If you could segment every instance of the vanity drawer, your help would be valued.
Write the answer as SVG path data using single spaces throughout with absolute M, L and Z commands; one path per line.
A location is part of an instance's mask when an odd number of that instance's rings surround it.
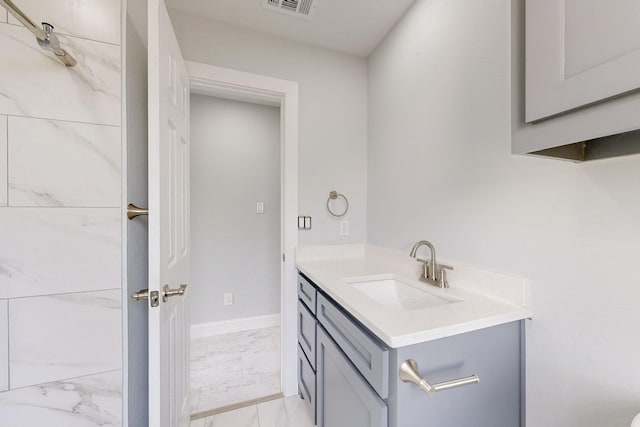
M 300 347 L 298 347 L 298 384 L 299 394 L 307 405 L 314 424 L 315 425 L 317 421 L 316 418 L 316 375 Z
M 315 317 L 301 301 L 298 301 L 298 341 L 300 346 L 304 352 L 314 370 L 316 367 L 316 334 L 317 322 Z
M 316 313 L 316 298 L 317 292 L 315 286 L 303 276 L 300 273 L 298 276 L 298 296 L 300 300 L 304 302 L 311 312 L 315 315 Z
M 386 399 L 388 395 L 389 369 L 389 351 L 383 344 L 341 310 L 322 294 L 318 294 L 318 303 L 317 318 L 353 364 L 381 398 Z

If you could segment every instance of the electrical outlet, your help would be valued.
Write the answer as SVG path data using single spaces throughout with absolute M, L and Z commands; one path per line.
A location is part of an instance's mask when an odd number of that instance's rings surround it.
M 264 212 L 264 202 L 257 202 L 256 209 L 256 213 L 259 214 L 263 214 Z
M 340 223 L 340 232 L 339 230 L 340 236 L 348 236 L 349 234 L 349 221 L 347 220 L 341 220 Z
M 225 306 L 234 304 L 233 303 L 233 293 L 229 292 L 225 293 L 224 294 L 224 304 Z

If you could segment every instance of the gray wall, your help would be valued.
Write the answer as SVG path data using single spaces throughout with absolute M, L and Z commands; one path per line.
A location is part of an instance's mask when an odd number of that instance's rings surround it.
M 280 313 L 280 112 L 280 108 L 233 101 L 193 94 L 191 100 L 191 234 L 192 238 L 191 281 L 191 323 L 194 324 Z M 222 305 L 224 292 L 234 292 L 234 304 L 227 306 Z M 264 202 L 265 210 L 263 214 L 256 214 L 257 201 Z
M 344 243 L 364 242 L 366 238 L 366 104 L 367 97 L 366 90 L 367 72 L 365 59 L 231 26 L 209 19 L 170 10 L 170 15 L 185 59 L 299 82 L 299 213 L 313 216 L 313 230 L 299 232 L 300 244 Z M 350 203 L 350 210 L 346 217 L 350 222 L 350 237 L 339 237 L 339 221 L 331 217 L 326 210 L 325 204 L 330 190 L 336 190 L 348 196 Z
M 527 422 L 529 427 L 624 427 L 640 409 L 640 341 L 636 336 L 640 319 L 640 272 L 637 268 L 640 236 L 640 155 L 580 164 L 510 155 L 510 0 L 419 0 L 369 59 L 368 242 L 409 251 L 412 243 L 423 238 L 433 242 L 441 256 L 490 269 L 518 274 L 532 279 L 534 318 L 527 329 Z

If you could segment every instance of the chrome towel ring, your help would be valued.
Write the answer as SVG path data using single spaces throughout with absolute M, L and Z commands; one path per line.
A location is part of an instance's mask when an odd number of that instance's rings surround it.
M 345 215 L 348 211 L 349 207 L 349 203 L 347 197 L 342 194 L 335 191 L 332 191 L 329 193 L 329 197 L 326 204 L 328 212 L 333 216 L 336 217 L 341 217 Z M 339 196 L 340 197 L 344 200 L 345 204 L 345 207 L 343 212 L 341 213 L 337 213 L 332 210 L 331 206 L 331 202 L 332 200 L 336 200 Z

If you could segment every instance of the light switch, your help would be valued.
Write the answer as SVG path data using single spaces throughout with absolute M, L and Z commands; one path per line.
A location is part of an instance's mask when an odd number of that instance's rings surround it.
M 307 230 L 312 228 L 312 223 L 311 218 L 313 217 L 307 216 L 298 216 L 298 229 L 303 230 Z
M 263 214 L 264 212 L 264 202 L 257 202 L 256 209 L 256 213 L 259 214 Z

